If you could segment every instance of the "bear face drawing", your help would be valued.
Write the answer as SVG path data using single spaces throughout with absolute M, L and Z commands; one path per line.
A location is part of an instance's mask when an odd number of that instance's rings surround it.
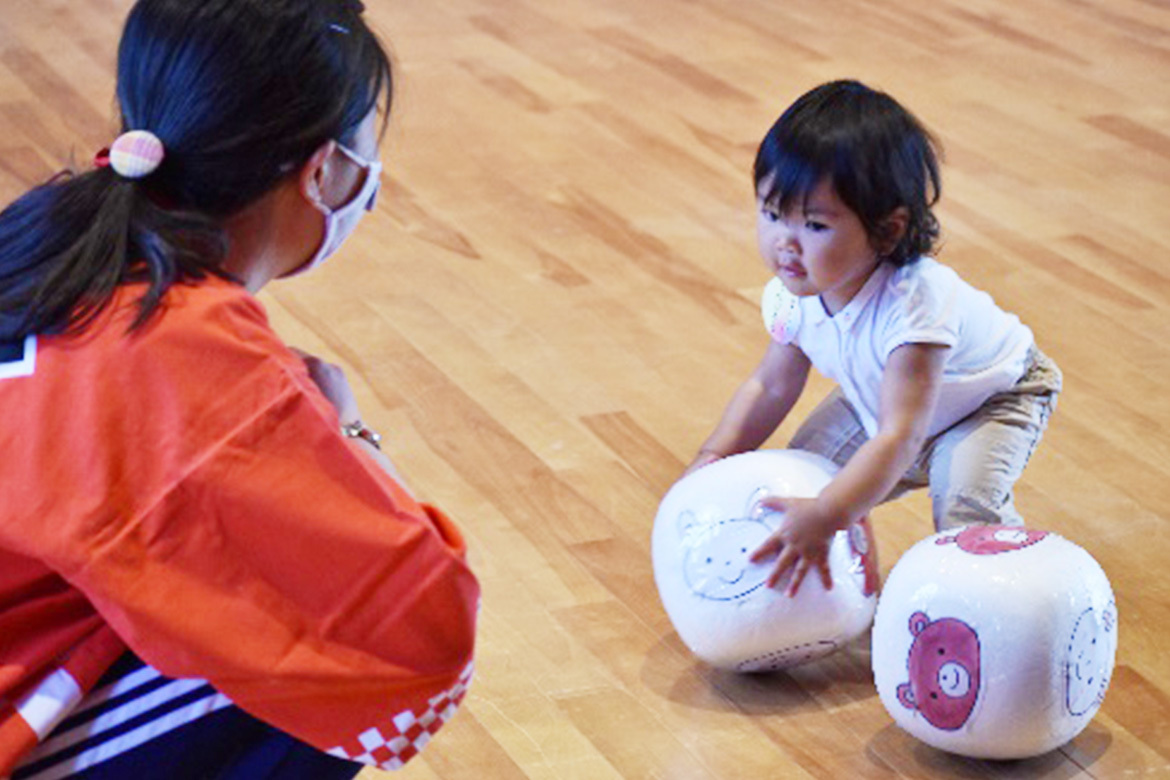
M 916 612 L 910 617 L 909 627 L 914 639 L 908 654 L 909 683 L 899 684 L 896 695 L 903 706 L 920 712 L 931 725 L 944 730 L 956 730 L 966 723 L 975 705 L 980 685 L 980 648 L 977 634 L 969 625 L 953 617 L 931 621 L 924 612 Z
M 1111 639 L 1108 635 L 1114 630 L 1116 622 L 1114 606 L 1111 602 L 1099 619 L 1091 607 L 1083 611 L 1077 620 L 1068 644 L 1065 663 L 1066 695 L 1066 707 L 1070 715 L 1079 716 L 1089 712 L 1102 701 L 1110 680 L 1111 657 L 1108 648 Z
M 1047 531 L 1028 530 L 1022 527 L 1008 527 L 992 525 L 974 525 L 965 527 L 957 533 L 939 538 L 936 543 L 940 545 L 957 544 L 963 551 L 977 555 L 988 555 L 1014 551 L 1036 544 L 1048 535 Z
M 763 586 L 769 571 L 768 567 L 751 563 L 747 557 L 768 538 L 772 530 L 762 519 L 750 516 L 715 522 L 698 521 L 691 512 L 685 512 L 679 519 L 684 545 L 683 572 L 687 587 L 696 595 L 705 599 L 729 601 L 743 598 Z

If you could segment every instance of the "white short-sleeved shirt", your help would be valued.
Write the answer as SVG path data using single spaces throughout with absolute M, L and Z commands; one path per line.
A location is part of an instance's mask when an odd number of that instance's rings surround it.
M 950 268 L 926 256 L 904 267 L 881 263 L 862 288 L 842 310 L 830 317 L 818 296 L 799 297 L 789 292 L 777 277 L 765 287 L 762 304 L 765 323 L 774 340 L 798 347 L 820 373 L 837 382 L 859 415 L 869 436 L 877 433 L 882 375 L 889 356 L 897 347 L 914 342 L 949 346 L 938 404 L 927 435 L 939 433 L 975 410 L 994 394 L 1010 388 L 1022 376 L 1034 338 L 1031 330 L 1014 315 L 1001 310 L 988 294 L 969 285 Z

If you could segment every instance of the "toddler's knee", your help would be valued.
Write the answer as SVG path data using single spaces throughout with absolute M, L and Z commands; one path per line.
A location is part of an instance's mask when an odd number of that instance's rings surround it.
M 833 429 L 820 429 L 810 426 L 799 429 L 786 446 L 790 449 L 804 451 L 825 457 L 840 467 L 844 466 L 865 440 L 864 431 Z
M 936 530 L 941 531 L 974 524 L 981 524 L 1019 526 L 1023 525 L 1023 519 L 1015 509 L 1011 493 L 991 490 L 963 489 L 946 495 L 933 497 L 933 513 Z

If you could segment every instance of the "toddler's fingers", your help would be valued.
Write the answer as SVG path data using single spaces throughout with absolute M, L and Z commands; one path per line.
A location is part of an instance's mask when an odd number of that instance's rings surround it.
M 777 534 L 773 534 L 749 555 L 749 561 L 753 563 L 757 563 L 780 552 L 784 548 L 784 543 Z
M 786 548 L 780 556 L 772 572 L 768 577 L 766 583 L 768 587 L 774 588 L 788 571 L 796 565 L 799 558 L 791 548 Z
M 832 578 L 827 561 L 825 560 L 821 560 L 816 564 L 821 576 L 822 582 L 826 590 L 831 590 L 833 586 Z
M 802 582 L 807 574 L 809 566 L 806 560 L 802 559 L 800 563 L 795 566 L 793 576 L 786 591 L 787 597 L 794 597 L 797 593 Z
M 755 507 L 759 508 L 763 508 L 779 512 L 783 512 L 787 510 L 788 504 L 787 498 L 773 495 L 769 495 L 759 500 Z

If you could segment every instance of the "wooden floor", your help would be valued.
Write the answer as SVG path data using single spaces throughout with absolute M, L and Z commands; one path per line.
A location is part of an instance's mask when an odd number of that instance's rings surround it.
M 344 363 L 372 422 L 414 488 L 461 520 L 484 591 L 476 682 L 461 712 L 400 776 L 415 779 L 1170 777 L 1170 118 L 1170 3 L 1165 0 L 822 0 L 811 2 L 768 0 L 366 0 L 370 15 L 396 51 L 400 84 L 393 128 L 384 149 L 387 195 L 338 259 L 314 275 L 269 287 L 262 295 L 277 328 L 291 342 Z M 792 673 L 742 678 L 707 669 L 687 654 L 659 604 L 650 567 L 649 538 L 656 507 L 767 343 L 756 302 L 767 275 L 756 257 L 750 166 L 756 144 L 780 110 L 807 88 L 834 77 L 856 77 L 892 92 L 919 115 L 945 143 L 942 259 L 1024 319 L 1065 372 L 1065 390 L 1048 434 L 1019 485 L 1018 503 L 1031 525 L 1058 532 L 1088 549 L 1106 569 L 1118 598 L 1121 640 L 1113 684 L 1098 716 L 1078 738 L 1050 755 L 1006 765 L 957 759 L 928 748 L 896 728 L 875 694 L 864 643 Z M 74 158 L 84 162 L 111 139 L 113 55 L 127 0 L 0 0 L 0 197 L 5 203 Z M 926 498 L 916 495 L 875 513 L 883 572 L 931 528 Z M 796 410 L 801 417 L 830 386 L 817 378 Z

